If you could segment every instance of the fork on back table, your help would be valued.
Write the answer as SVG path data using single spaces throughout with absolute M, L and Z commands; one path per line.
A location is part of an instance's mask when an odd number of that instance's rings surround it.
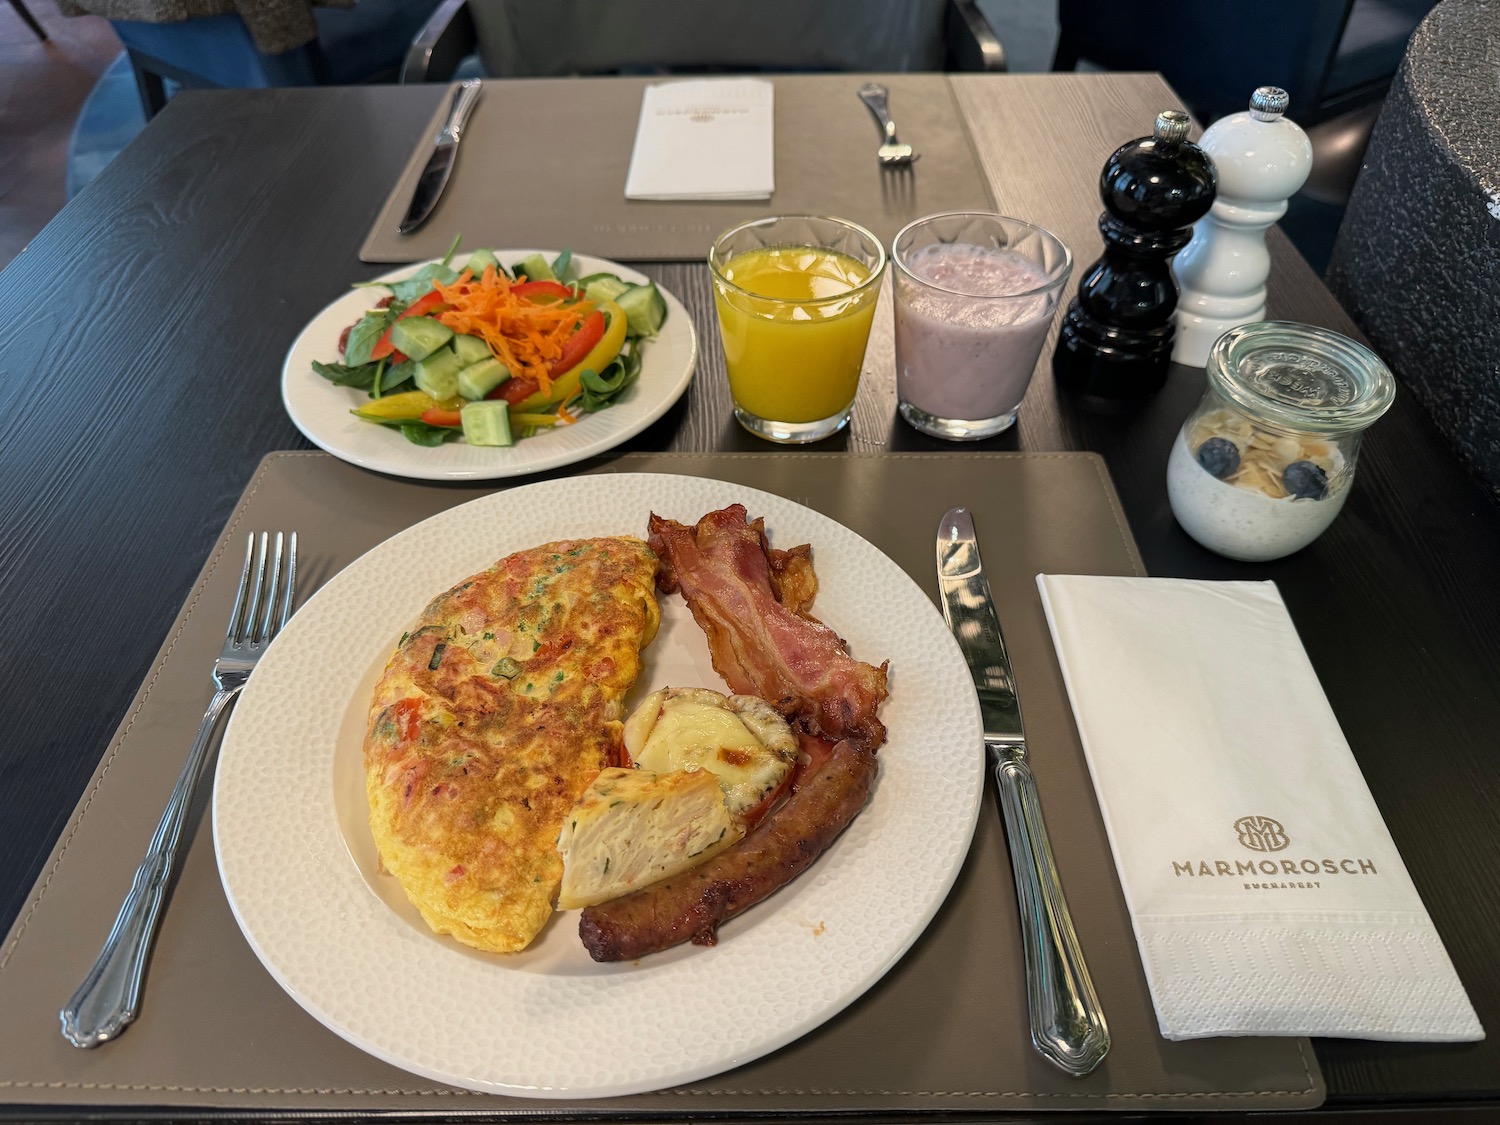
M 262 654 L 290 616 L 294 605 L 298 534 L 250 534 L 238 590 L 222 650 L 211 671 L 216 691 L 143 861 L 96 962 L 60 1013 L 64 1037 L 77 1047 L 95 1047 L 118 1036 L 137 1016 L 146 967 L 192 799 L 213 745 L 219 718 L 241 691 Z

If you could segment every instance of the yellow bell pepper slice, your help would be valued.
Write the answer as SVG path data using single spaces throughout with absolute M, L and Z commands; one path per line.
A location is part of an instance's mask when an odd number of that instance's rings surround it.
M 385 396 L 371 401 L 350 412 L 357 416 L 371 421 L 396 421 L 419 420 L 424 412 L 430 409 L 459 410 L 465 400 L 461 397 L 439 400 L 419 389 Z
M 599 372 L 616 358 L 624 344 L 628 327 L 626 314 L 614 301 L 598 301 L 598 306 L 606 315 L 608 323 L 604 334 L 595 346 L 577 365 L 553 379 L 549 392 L 538 391 L 512 407 L 512 414 L 542 411 L 554 407 L 579 393 L 581 387 L 580 378 L 584 369 Z

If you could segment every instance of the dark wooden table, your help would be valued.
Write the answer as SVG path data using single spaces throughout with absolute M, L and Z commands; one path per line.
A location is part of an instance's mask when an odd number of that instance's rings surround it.
M 0 711 L 9 717 L 0 748 L 0 931 L 8 929 L 243 487 L 265 451 L 308 447 L 281 408 L 277 379 L 286 348 L 307 320 L 349 283 L 382 271 L 357 262 L 356 249 L 441 95 L 437 87 L 185 93 L 0 275 Z M 1091 413 L 1056 391 L 1045 367 L 1032 386 L 1015 431 L 975 448 L 1098 451 L 1106 457 L 1151 574 L 1277 581 L 1338 718 L 1484 1024 L 1500 1030 L 1500 761 L 1495 750 L 1500 723 L 1500 507 L 1464 473 L 1409 394 L 1372 430 L 1362 450 L 1359 481 L 1340 519 L 1307 550 L 1271 565 L 1233 564 L 1198 547 L 1173 522 L 1163 485 L 1167 451 L 1180 423 L 1202 392 L 1202 372 L 1175 367 L 1164 391 L 1130 411 Z M 1001 209 L 1055 229 L 1085 264 L 1098 253 L 1096 175 L 1107 153 L 1176 101 L 1155 76 L 961 77 L 957 87 Z M 1500 1045 L 1453 1045 L 1319 1041 L 1331 1113 L 1442 1106 L 1500 1112 Z M 694 315 L 703 349 L 696 380 L 680 405 L 626 449 L 767 451 L 732 422 L 705 267 L 696 263 L 638 263 L 681 297 Z M 852 426 L 821 449 L 952 450 L 897 421 L 887 328 L 876 335 Z M 1353 325 L 1279 233 L 1274 240 L 1270 315 L 1354 333 Z

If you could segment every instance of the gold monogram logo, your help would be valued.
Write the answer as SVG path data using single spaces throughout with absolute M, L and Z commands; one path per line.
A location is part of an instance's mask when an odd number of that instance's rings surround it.
M 1246 816 L 1233 823 L 1239 842 L 1248 849 L 1263 852 L 1273 852 L 1285 849 L 1290 843 L 1283 826 L 1276 820 L 1263 816 Z

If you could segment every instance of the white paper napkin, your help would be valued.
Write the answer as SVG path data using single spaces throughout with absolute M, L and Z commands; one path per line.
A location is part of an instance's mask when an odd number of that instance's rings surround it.
M 649 86 L 644 95 L 625 190 L 626 198 L 649 200 L 714 199 L 768 199 L 774 190 L 773 85 L 760 79 L 713 79 L 675 82 Z
M 1485 1034 L 1378 811 L 1273 583 L 1039 575 L 1038 582 L 1132 920 L 1162 1033 L 1171 1040 L 1223 1035 L 1302 1035 L 1395 1040 L 1469 1041 Z

